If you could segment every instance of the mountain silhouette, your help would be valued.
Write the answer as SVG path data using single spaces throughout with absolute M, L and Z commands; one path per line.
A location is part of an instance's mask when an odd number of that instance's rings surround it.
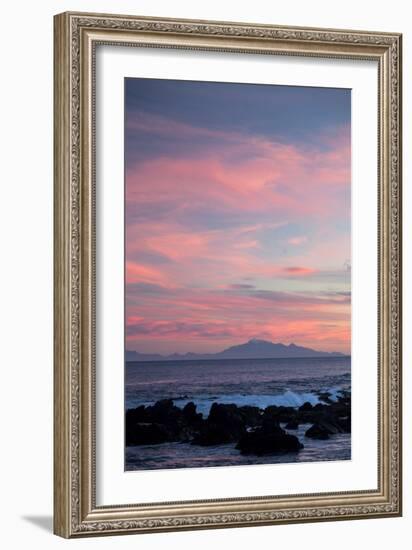
M 222 359 L 258 359 L 281 358 L 341 357 L 346 355 L 339 352 L 328 352 L 315 350 L 294 344 L 275 343 L 265 340 L 254 338 L 247 342 L 239 345 L 232 346 L 220 352 L 208 354 L 201 354 L 188 352 L 184 354 L 176 353 L 170 355 L 148 354 L 126 350 L 126 361 L 130 362 L 141 361 L 205 360 Z

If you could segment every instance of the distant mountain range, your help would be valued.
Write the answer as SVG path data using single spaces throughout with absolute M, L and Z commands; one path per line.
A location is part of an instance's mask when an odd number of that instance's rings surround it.
M 182 354 L 176 353 L 169 355 L 151 354 L 147 354 L 126 350 L 126 362 L 151 361 L 201 360 L 228 359 L 258 359 L 281 358 L 300 358 L 323 357 L 342 357 L 346 355 L 339 352 L 329 352 L 319 351 L 296 345 L 292 343 L 288 345 L 268 341 L 259 339 L 252 339 L 243 344 L 232 346 L 220 352 L 209 354 L 188 353 Z

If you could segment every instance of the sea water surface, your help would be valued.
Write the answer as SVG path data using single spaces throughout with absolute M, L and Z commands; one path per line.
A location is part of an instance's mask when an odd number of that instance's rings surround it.
M 176 406 L 182 407 L 191 400 L 195 403 L 198 411 L 207 416 L 213 402 L 256 406 L 264 408 L 270 405 L 280 405 L 298 407 L 307 401 L 314 405 L 319 402 L 319 393 L 329 392 L 333 400 L 341 390 L 351 390 L 351 357 L 322 357 L 318 358 L 279 359 L 193 360 L 171 361 L 127 362 L 125 368 L 125 409 L 152 404 L 161 399 L 173 399 Z M 196 446 L 185 443 L 169 443 L 131 447 L 126 447 L 125 458 L 125 469 L 130 470 L 210 466 L 317 461 L 324 460 L 346 460 L 351 458 L 350 434 L 339 434 L 325 441 L 319 441 L 304 437 L 304 433 L 310 425 L 303 425 L 293 432 L 305 446 L 301 452 L 259 457 L 241 455 L 232 444 L 207 447 Z

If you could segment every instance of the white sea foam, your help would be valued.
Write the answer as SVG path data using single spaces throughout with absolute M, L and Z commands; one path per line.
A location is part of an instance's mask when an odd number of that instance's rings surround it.
M 308 402 L 313 405 L 322 402 L 317 394 L 309 392 L 294 392 L 290 390 L 286 390 L 283 394 L 271 394 L 251 395 L 235 394 L 208 396 L 199 395 L 193 398 L 189 397 L 191 396 L 173 399 L 175 405 L 182 408 L 189 402 L 193 401 L 197 407 L 197 411 L 201 413 L 206 417 L 209 413 L 211 405 L 215 402 L 225 404 L 229 404 L 233 403 L 240 407 L 245 405 L 256 406 L 263 409 L 270 405 L 294 407 L 296 408 Z M 332 401 L 337 399 L 340 388 L 329 388 L 328 392 Z M 151 405 L 155 402 L 146 402 L 145 405 Z

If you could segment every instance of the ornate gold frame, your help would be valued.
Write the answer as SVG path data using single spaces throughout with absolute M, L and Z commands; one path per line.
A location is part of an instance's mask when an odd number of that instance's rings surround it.
M 401 38 L 401 34 L 284 27 L 237 23 L 181 20 L 97 14 L 66 13 L 55 16 L 55 203 L 55 276 L 54 465 L 54 532 L 64 537 L 260 525 L 283 523 L 393 516 L 401 515 Z M 377 60 L 379 69 L 378 88 L 379 120 L 378 153 L 379 209 L 378 213 L 379 341 L 379 418 L 378 475 L 378 490 L 310 495 L 282 496 L 116 506 L 96 506 L 94 427 L 94 326 L 95 304 L 94 289 L 95 253 L 94 214 L 94 53 L 96 44 L 115 44 L 205 50 Z

